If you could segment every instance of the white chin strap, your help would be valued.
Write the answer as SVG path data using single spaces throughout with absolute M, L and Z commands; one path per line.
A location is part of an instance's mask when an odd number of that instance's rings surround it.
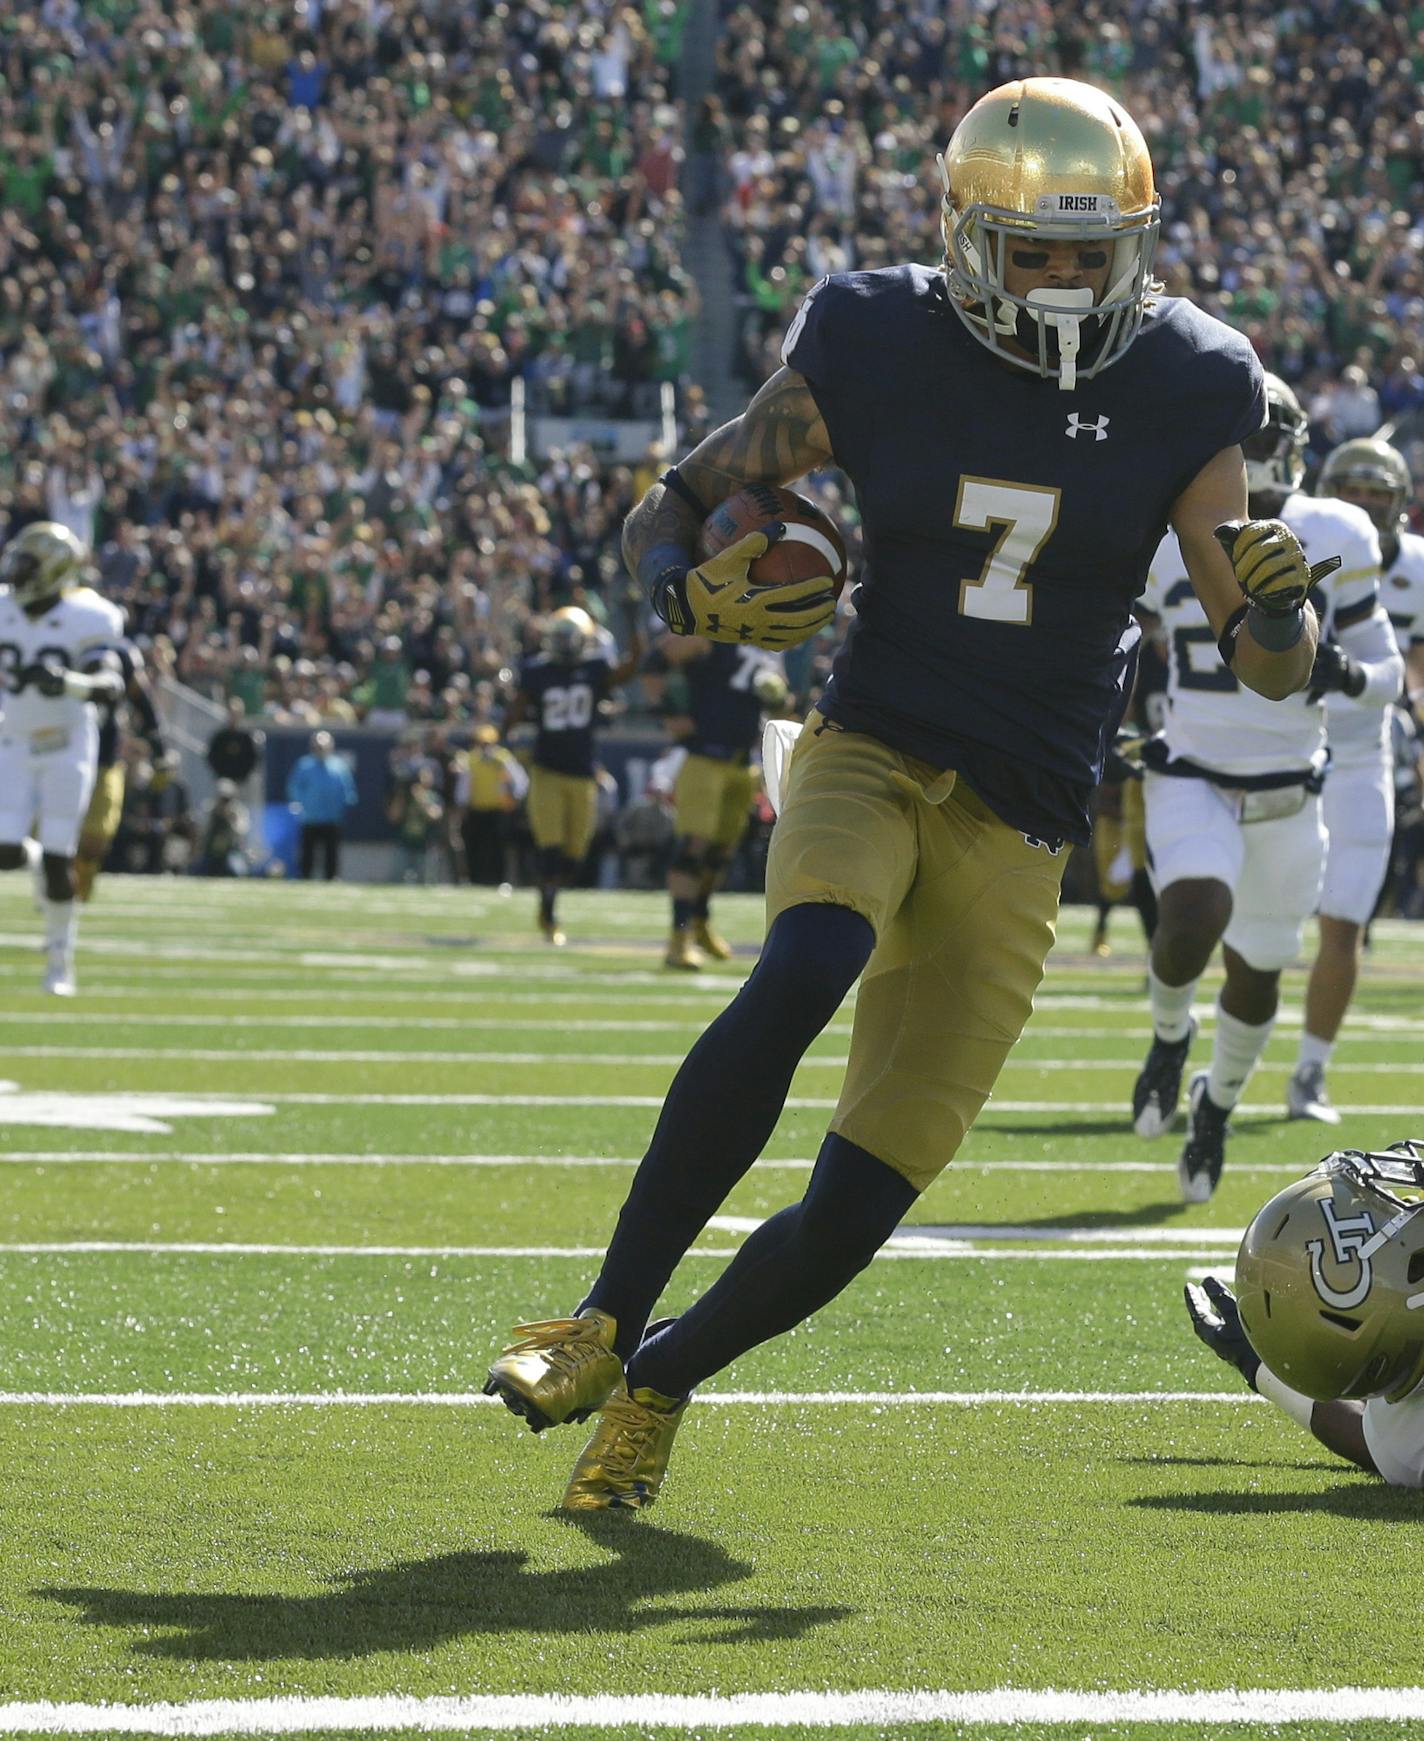
M 1028 292 L 1026 300 L 1037 313 L 1040 320 L 1057 334 L 1060 365 L 1058 378 L 1061 391 L 1073 390 L 1076 385 L 1076 365 L 1081 339 L 1081 324 L 1084 313 L 1094 305 L 1093 291 L 1087 288 L 1074 290 L 1042 288 Z

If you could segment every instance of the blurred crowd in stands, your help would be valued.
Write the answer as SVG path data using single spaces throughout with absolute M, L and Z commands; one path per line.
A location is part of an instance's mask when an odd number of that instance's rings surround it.
M 735 353 L 716 369 L 743 394 L 776 366 L 778 344 L 803 292 L 822 272 L 938 257 L 936 153 L 973 97 L 1016 73 L 1060 71 L 1113 88 L 1145 126 L 1165 204 L 1161 277 L 1241 328 L 1310 408 L 1313 456 L 1387 421 L 1424 482 L 1424 5 L 1353 0 L 1230 0 L 721 0 L 711 90 L 688 103 L 682 64 L 693 0 L 33 0 L 0 13 L 0 518 L 60 518 L 96 548 L 101 587 L 124 607 L 156 670 L 279 726 L 498 728 L 516 664 L 548 609 L 575 601 L 618 631 L 633 608 L 617 549 L 622 515 L 671 456 L 653 444 L 637 463 L 611 463 L 586 444 L 511 459 L 511 382 L 520 378 L 530 414 L 651 418 L 671 382 L 684 446 L 708 428 L 708 401 L 692 374 L 700 295 L 688 265 L 691 227 L 719 232 L 734 264 Z M 832 632 L 791 663 L 800 700 L 813 697 L 836 643 Z M 831 477 L 818 480 L 828 506 L 855 521 Z

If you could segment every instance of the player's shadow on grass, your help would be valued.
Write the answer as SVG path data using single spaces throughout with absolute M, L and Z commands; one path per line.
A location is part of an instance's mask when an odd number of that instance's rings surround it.
M 1392 1488 L 1359 1470 L 1360 1480 L 1349 1480 L 1352 1471 L 1342 1464 L 1323 1462 L 1292 1467 L 1327 1471 L 1342 1477 L 1340 1484 L 1317 1493 L 1275 1493 L 1252 1490 L 1223 1490 L 1175 1495 L 1150 1494 L 1128 1502 L 1139 1509 L 1195 1512 L 1215 1516 L 1247 1517 L 1254 1516 L 1272 1517 L 1328 1514 L 1358 1522 L 1418 1522 L 1418 1495 L 1411 1490 Z
M 696 1628 L 685 1642 L 765 1642 L 799 1637 L 814 1627 L 848 1617 L 854 1609 L 828 1606 L 757 1606 L 665 1605 L 658 1597 L 703 1594 L 752 1576 L 756 1567 L 713 1542 L 624 1516 L 553 1514 L 615 1555 L 613 1562 L 553 1571 L 529 1571 L 523 1550 L 455 1553 L 342 1574 L 338 1587 L 313 1595 L 142 1592 L 115 1588 L 42 1588 L 34 1593 L 78 1609 L 85 1624 L 165 1630 L 165 1636 L 143 1638 L 132 1647 L 139 1655 L 192 1660 L 307 1660 L 357 1657 L 394 1650 L 422 1651 L 469 1634 L 623 1633 L 690 1622 Z

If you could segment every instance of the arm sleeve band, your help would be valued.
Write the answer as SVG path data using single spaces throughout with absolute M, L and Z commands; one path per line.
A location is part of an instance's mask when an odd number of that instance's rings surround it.
M 668 468 L 657 480 L 674 493 L 697 514 L 700 520 L 705 519 L 708 511 L 697 498 L 695 494 L 682 478 L 676 466 Z
M 1255 1389 L 1299 1425 L 1310 1431 L 1314 1408 L 1314 1401 L 1288 1386 L 1267 1367 L 1263 1363 L 1258 1369 L 1255 1381 Z

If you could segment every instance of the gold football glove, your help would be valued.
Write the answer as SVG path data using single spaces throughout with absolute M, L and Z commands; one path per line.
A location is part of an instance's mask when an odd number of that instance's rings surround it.
M 1342 561 L 1338 555 L 1310 565 L 1295 533 L 1280 519 L 1229 521 L 1215 528 L 1214 535 L 1232 562 L 1237 581 L 1248 603 L 1268 616 L 1285 617 L 1302 609 L 1312 586 L 1339 567 Z
M 773 650 L 798 645 L 808 640 L 833 619 L 836 605 L 832 576 L 762 586 L 748 580 L 749 567 L 764 554 L 779 535 L 779 527 L 769 532 L 754 532 L 679 577 L 662 576 L 654 591 L 654 606 L 675 633 L 701 635 L 715 641 L 756 645 Z

